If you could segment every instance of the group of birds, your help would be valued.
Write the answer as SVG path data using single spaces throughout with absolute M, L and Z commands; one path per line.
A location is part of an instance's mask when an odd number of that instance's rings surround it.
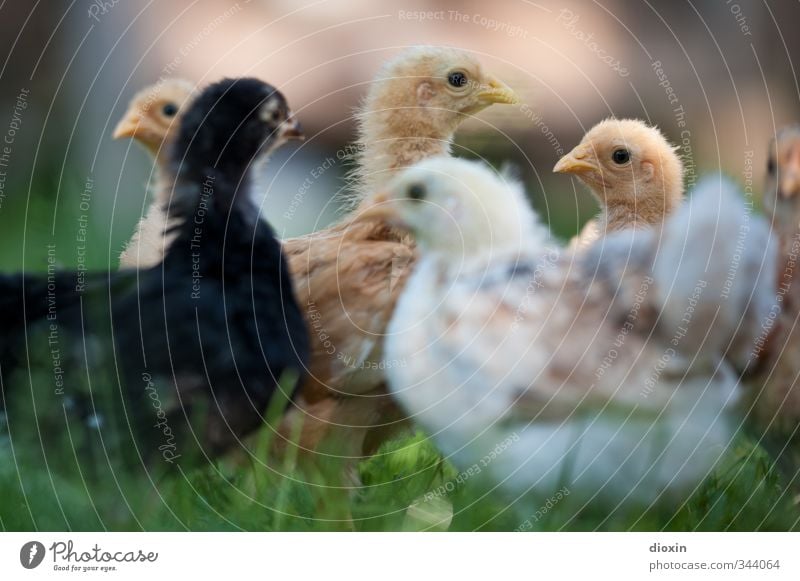
M 297 446 L 301 463 L 332 457 L 343 461 L 342 480 L 354 485 L 356 461 L 377 451 L 382 443 L 412 426 L 421 427 L 456 466 L 465 469 L 478 463 L 511 495 L 548 494 L 565 485 L 578 498 L 640 503 L 690 493 L 714 468 L 742 426 L 764 444 L 794 483 L 800 468 L 800 338 L 796 331 L 800 302 L 793 276 L 800 251 L 800 129 L 781 131 L 771 149 L 764 201 L 771 220 L 752 212 L 735 183 L 719 174 L 704 177 L 685 200 L 682 160 L 661 132 L 639 120 L 608 119 L 596 125 L 553 169 L 580 178 L 596 196 L 602 211 L 567 245 L 559 244 L 530 206 L 521 182 L 483 163 L 451 157 L 450 147 L 461 122 L 492 104 L 516 104 L 515 92 L 487 72 L 471 53 L 453 48 L 417 47 L 403 51 L 380 69 L 358 112 L 358 138 L 347 213 L 332 226 L 302 237 L 278 240 L 253 201 L 255 164 L 286 141 L 301 137 L 301 128 L 281 92 L 254 78 L 227 79 L 200 89 L 182 80 L 166 80 L 137 94 L 113 136 L 137 139 L 155 158 L 154 197 L 122 254 L 120 271 L 94 273 L 79 291 L 72 272 L 1 276 L 0 376 L 7 428 L 12 435 L 32 431 L 29 423 L 14 422 L 23 407 L 50 429 L 91 432 L 86 444 L 109 447 L 108 429 L 121 433 L 121 452 L 146 465 L 215 458 L 241 447 L 263 425 L 267 405 L 280 389 L 291 401 L 273 435 L 272 455 Z M 53 337 L 65 379 L 62 390 L 53 390 Z

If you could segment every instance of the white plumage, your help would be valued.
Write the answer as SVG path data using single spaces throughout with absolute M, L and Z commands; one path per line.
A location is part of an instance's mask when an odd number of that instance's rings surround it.
M 533 491 L 548 495 L 563 485 L 575 494 L 571 499 L 600 497 L 615 502 L 649 502 L 664 491 L 686 492 L 701 481 L 713 468 L 731 440 L 737 424 L 729 417 L 738 393 L 737 360 L 725 353 L 730 345 L 747 344 L 756 336 L 764 307 L 761 296 L 771 296 L 775 268 L 764 249 L 771 245 L 767 224 L 747 213 L 732 184 L 718 177 L 702 182 L 692 200 L 659 230 L 615 233 L 579 255 L 564 253 L 549 245 L 548 233 L 529 208 L 520 186 L 473 162 L 439 158 L 422 163 L 401 175 L 372 212 L 414 232 L 420 248 L 420 260 L 397 305 L 386 342 L 387 358 L 409 363 L 388 370 L 391 391 L 450 458 L 463 469 L 478 463 L 514 495 Z

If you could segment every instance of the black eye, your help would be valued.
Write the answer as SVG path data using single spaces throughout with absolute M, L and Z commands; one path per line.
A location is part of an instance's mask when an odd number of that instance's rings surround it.
M 468 81 L 466 75 L 462 72 L 453 72 L 448 75 L 448 82 L 451 86 L 455 87 L 460 88 L 466 85 Z
M 630 159 L 630 153 L 627 149 L 621 148 L 615 150 L 612 154 L 612 159 L 616 164 L 621 165 L 627 163 Z
M 417 183 L 410 186 L 407 193 L 408 198 L 415 200 L 423 200 L 426 195 L 426 190 L 424 185 Z
M 768 161 L 767 168 L 767 172 L 772 175 L 775 174 L 776 167 L 774 159 L 770 157 Z
M 161 110 L 163 114 L 168 117 L 172 117 L 178 113 L 178 106 L 173 103 L 166 103 Z

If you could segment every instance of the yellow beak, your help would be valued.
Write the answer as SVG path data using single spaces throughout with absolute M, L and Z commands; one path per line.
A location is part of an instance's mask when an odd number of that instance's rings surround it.
M 592 159 L 589 152 L 584 146 L 579 145 L 570 152 L 562 157 L 553 168 L 553 173 L 565 173 L 578 174 L 598 169 L 597 165 L 591 161 Z
M 116 126 L 112 135 L 113 139 L 130 138 L 134 137 L 138 128 L 140 119 L 138 115 L 134 116 L 126 115 Z
M 478 98 L 487 105 L 494 104 L 515 104 L 519 103 L 519 97 L 509 86 L 493 77 L 489 77 L 488 81 L 478 94 Z

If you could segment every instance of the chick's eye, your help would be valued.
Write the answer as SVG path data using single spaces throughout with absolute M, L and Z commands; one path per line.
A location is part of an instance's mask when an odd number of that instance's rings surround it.
M 448 83 L 452 86 L 457 88 L 461 88 L 465 86 L 468 82 L 467 77 L 463 72 L 453 72 L 448 75 Z
M 426 195 L 425 187 L 421 184 L 416 183 L 410 186 L 408 190 L 408 198 L 419 201 L 424 199 Z
M 178 111 L 177 105 L 173 103 L 166 103 L 161 110 L 163 114 L 168 117 L 172 117 L 176 115 Z
M 612 154 L 612 159 L 616 164 L 621 165 L 627 163 L 630 159 L 630 153 L 627 149 L 621 148 L 616 150 Z

